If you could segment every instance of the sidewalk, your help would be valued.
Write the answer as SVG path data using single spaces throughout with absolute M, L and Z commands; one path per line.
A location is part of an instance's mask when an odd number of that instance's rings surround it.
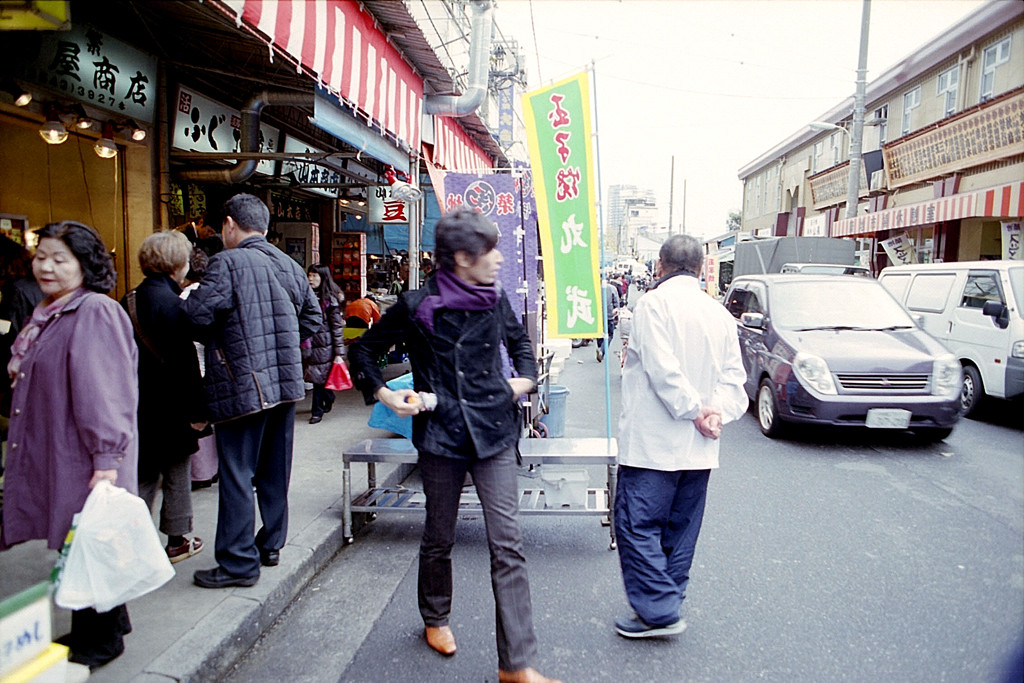
M 363 439 L 387 434 L 366 425 L 370 410 L 356 389 L 338 393 L 334 408 L 319 425 L 309 425 L 309 397 L 298 404 L 289 506 L 290 512 L 288 542 L 281 552 L 281 565 L 262 569 L 261 579 L 254 587 L 210 590 L 197 587 L 192 582 L 193 571 L 213 567 L 218 493 L 217 485 L 193 492 L 195 534 L 204 540 L 203 553 L 174 565 L 176 576 L 160 589 L 128 604 L 134 631 L 125 638 L 126 652 L 112 663 L 95 671 L 90 682 L 217 680 L 298 595 L 308 581 L 343 547 L 341 520 L 341 451 Z M 47 549 L 44 541 L 33 541 L 0 553 L 0 597 L 5 597 L 48 579 L 57 554 Z M 378 481 L 399 482 L 411 468 L 378 464 Z M 53 635 L 54 639 L 70 630 L 70 611 L 54 608 Z M 365 467 L 353 467 L 353 491 L 366 490 Z M 391 366 L 388 378 L 404 371 L 403 366 Z

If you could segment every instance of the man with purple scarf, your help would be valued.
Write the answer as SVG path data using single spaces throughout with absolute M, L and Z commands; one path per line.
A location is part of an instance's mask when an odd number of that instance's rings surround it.
M 550 682 L 533 668 L 537 653 L 528 580 L 518 520 L 517 445 L 520 432 L 519 397 L 535 389 L 536 365 L 529 338 L 495 279 L 504 256 L 495 248 L 499 235 L 496 225 L 480 213 L 460 208 L 443 217 L 436 226 L 437 274 L 421 289 L 404 293 L 373 328 L 351 345 L 349 355 L 355 383 L 369 403 L 379 399 L 401 417 L 413 416 L 413 442 L 419 453 L 419 466 L 426 498 L 426 521 L 419 554 L 418 600 L 428 646 L 448 657 L 456 652 L 455 638 L 449 626 L 452 597 L 452 550 L 462 488 L 467 472 L 471 474 L 483 509 L 491 557 L 492 588 L 495 596 L 499 682 Z M 407 347 L 415 383 L 413 390 L 390 390 L 375 360 L 400 341 Z M 418 392 L 435 393 L 438 403 L 432 411 L 425 410 Z M 515 370 L 511 378 L 501 350 L 503 344 Z

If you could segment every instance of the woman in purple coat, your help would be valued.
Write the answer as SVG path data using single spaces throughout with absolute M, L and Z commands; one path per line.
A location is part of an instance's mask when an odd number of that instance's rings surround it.
M 106 295 L 117 283 L 112 259 L 95 230 L 82 224 L 66 221 L 47 225 L 36 232 L 40 240 L 32 263 L 33 273 L 44 295 L 14 342 L 8 370 L 13 386 L 0 540 L 0 550 L 31 539 L 46 539 L 51 549 L 60 549 L 76 512 L 80 511 L 92 487 L 102 480 L 137 493 L 137 352 L 130 319 L 118 303 Z M 97 668 L 123 653 L 123 635 L 131 631 L 126 607 L 121 605 L 104 614 L 88 609 L 73 611 L 71 633 L 64 641 L 71 649 L 70 660 Z

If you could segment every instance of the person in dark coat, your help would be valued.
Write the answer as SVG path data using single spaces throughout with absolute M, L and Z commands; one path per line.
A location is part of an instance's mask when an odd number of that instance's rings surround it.
M 467 473 L 471 473 L 483 509 L 491 558 L 491 576 L 496 608 L 496 633 L 500 682 L 549 682 L 533 668 L 537 647 L 521 533 L 518 523 L 517 446 L 521 430 L 518 400 L 536 386 L 536 364 L 530 340 L 495 279 L 503 257 L 497 249 L 498 228 L 482 214 L 461 208 L 443 217 L 436 225 L 436 255 L 439 269 L 424 287 L 402 294 L 377 323 L 350 346 L 349 356 L 355 383 L 370 404 L 378 399 L 401 417 L 413 415 L 413 434 L 426 500 L 426 519 L 420 548 L 418 595 L 428 646 L 445 655 L 455 654 L 455 639 L 449 625 L 452 597 L 452 556 L 461 490 Z M 406 342 L 412 367 L 414 390 L 391 390 L 386 386 L 376 359 L 398 342 Z M 426 411 L 418 392 L 433 393 L 438 401 L 433 411 Z M 515 377 L 499 350 L 503 343 L 514 366 Z
M 68 221 L 48 224 L 36 232 L 39 240 L 32 268 L 44 297 L 16 338 L 7 371 L 14 384 L 0 533 L 0 550 L 31 539 L 45 539 L 50 549 L 61 549 L 75 514 L 81 510 L 93 486 L 105 480 L 134 494 L 137 490 L 137 350 L 128 315 L 107 293 L 117 284 L 113 261 L 97 232 L 84 224 Z M 124 650 L 123 636 L 132 630 L 126 606 L 120 605 L 102 614 L 90 608 L 72 611 L 70 635 L 59 640 L 70 646 L 70 661 L 97 668 L 119 656 Z
M 335 398 L 334 392 L 324 387 L 334 363 L 343 362 L 344 346 L 342 308 L 344 304 L 344 295 L 332 278 L 330 268 L 320 264 L 312 264 L 307 271 L 309 283 L 317 298 L 325 319 L 319 330 L 308 341 L 308 349 L 303 349 L 304 380 L 313 384 L 310 424 L 316 424 L 322 421 L 324 414 L 332 409 Z
M 158 489 L 162 491 L 159 530 L 168 536 L 166 551 L 171 563 L 177 563 L 202 551 L 204 542 L 199 537 L 187 538 L 193 530 L 190 456 L 198 450 L 198 430 L 204 420 L 201 378 L 197 353 L 188 333 L 188 322 L 182 310 L 181 286 L 188 271 L 192 245 L 181 232 L 167 231 L 149 235 L 140 246 L 139 260 L 145 279 L 136 289 L 126 295 L 121 302 L 131 318 L 139 351 L 139 495 L 152 509 Z
M 0 367 L 5 367 L 10 359 L 10 350 L 25 321 L 29 319 L 35 306 L 41 301 L 44 296 L 32 274 L 32 255 L 24 246 L 6 237 L 0 236 L 0 321 L 6 321 L 6 332 L 0 328 Z M 11 394 L 10 382 L 5 373 L 0 373 L 0 416 L 9 417 Z M 0 472 L 4 471 L 0 463 Z
M 220 482 L 218 520 L 215 544 L 217 567 L 194 572 L 195 584 L 207 588 L 254 585 L 258 580 L 261 566 L 276 566 L 287 536 L 288 498 L 296 402 L 305 396 L 300 343 L 320 328 L 324 317 L 303 269 L 281 250 L 269 244 L 265 238 L 269 225 L 269 210 L 258 197 L 244 193 L 233 196 L 224 205 L 223 239 L 226 249 L 210 258 L 204 278 L 183 303 L 195 340 L 205 344 L 204 392 L 208 419 L 215 424 Z M 253 504 L 253 486 L 263 525 L 254 538 L 255 514 Z

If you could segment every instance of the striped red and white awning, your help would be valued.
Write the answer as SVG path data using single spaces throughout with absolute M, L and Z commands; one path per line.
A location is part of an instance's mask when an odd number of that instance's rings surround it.
M 238 23 L 247 25 L 274 47 L 290 56 L 324 86 L 371 119 L 380 127 L 416 151 L 420 148 L 423 99 L 423 81 L 377 27 L 373 18 L 359 3 L 352 0 L 216 0 Z
M 485 170 L 491 168 L 493 164 L 491 159 L 478 144 L 474 142 L 458 123 L 449 117 L 435 116 L 435 141 L 432 154 L 425 154 L 433 164 L 448 171 L 461 172 L 469 172 Z
M 1007 184 L 1002 186 L 978 191 L 975 195 L 977 206 L 977 216 L 1015 218 L 1020 218 L 1024 212 L 1024 182 Z
M 973 217 L 993 217 L 1012 218 L 1021 217 L 1024 204 L 1024 183 L 1012 183 L 1004 185 L 889 209 L 837 221 L 832 225 L 831 237 L 847 237 L 874 233 L 880 231 L 912 227 Z

